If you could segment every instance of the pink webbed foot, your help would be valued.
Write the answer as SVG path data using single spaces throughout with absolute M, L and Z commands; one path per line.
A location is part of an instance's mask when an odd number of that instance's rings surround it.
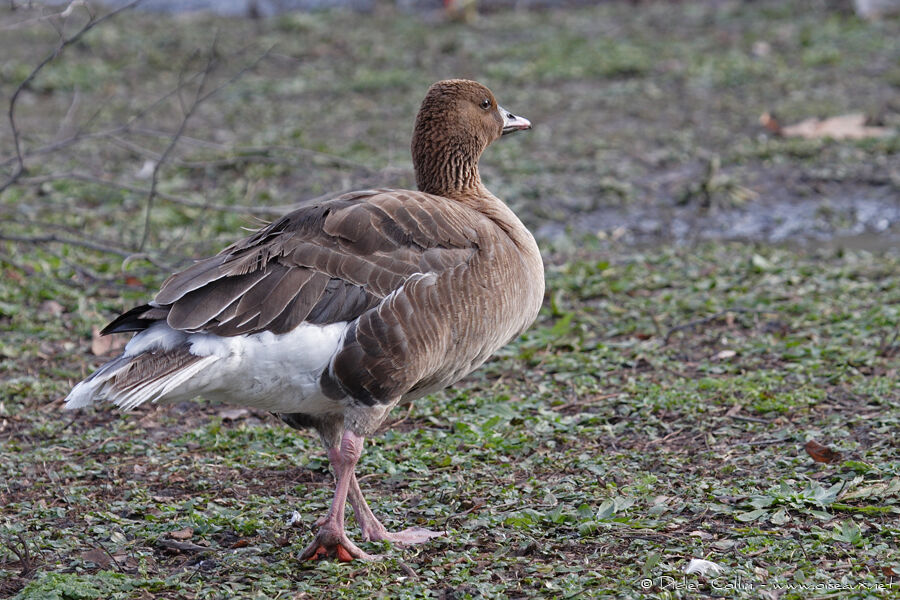
M 343 562 L 349 562 L 355 559 L 360 560 L 376 560 L 381 556 L 366 553 L 357 546 L 347 537 L 345 532 L 337 533 L 324 527 L 319 531 L 314 540 L 300 555 L 300 560 L 318 560 L 324 558 L 335 558 Z
M 376 531 L 372 532 L 363 530 L 363 538 L 368 541 L 379 541 L 384 540 L 403 545 L 412 545 L 425 543 L 436 537 L 444 535 L 444 532 L 430 530 L 425 528 L 413 527 L 397 532 L 388 532 L 382 526 L 381 531 Z

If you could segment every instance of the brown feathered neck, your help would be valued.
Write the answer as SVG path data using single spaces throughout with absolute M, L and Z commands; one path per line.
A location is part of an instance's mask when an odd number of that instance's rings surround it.
M 489 90 L 477 82 L 462 80 L 449 80 L 436 83 L 428 91 L 417 116 L 411 146 L 417 186 L 421 191 L 462 201 L 469 201 L 484 198 L 489 194 L 482 184 L 478 167 L 478 161 L 485 148 L 501 134 L 502 122 L 497 122 L 486 113 L 479 113 L 475 108 L 482 99 L 488 98 L 496 107 L 496 101 Z

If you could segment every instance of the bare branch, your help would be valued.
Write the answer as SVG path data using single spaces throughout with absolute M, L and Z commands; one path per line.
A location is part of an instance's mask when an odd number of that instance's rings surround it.
M 218 34 L 216 34 L 211 47 L 207 63 L 202 73 L 198 88 L 192 103 L 185 111 L 183 106 L 183 118 L 177 130 L 155 164 L 152 172 L 150 189 L 148 193 L 146 204 L 143 231 L 138 251 L 143 252 L 150 233 L 150 219 L 158 182 L 159 172 L 168 155 L 173 151 L 185 129 L 189 120 L 202 102 L 201 98 L 207 81 L 214 67 L 215 61 L 215 50 Z M 183 89 L 183 71 L 179 78 L 179 89 Z M 181 95 L 177 94 L 180 102 Z
M 66 238 L 54 235 L 36 236 L 24 236 L 0 232 L 0 240 L 32 244 L 58 243 L 82 247 L 99 252 L 117 255 L 123 258 L 122 269 L 135 260 L 145 260 L 162 269 L 173 270 L 170 265 L 146 253 L 134 253 L 127 249 L 98 243 L 76 238 Z
M 100 252 L 114 254 L 127 258 L 133 254 L 130 251 L 85 240 L 70 238 L 65 238 L 54 235 L 36 236 L 22 236 L 0 232 L 0 240 L 34 244 L 55 243 L 65 244 L 82 247 Z
M 356 190 L 367 185 L 364 180 L 358 184 L 342 190 L 338 190 L 289 204 L 262 206 L 225 205 L 196 200 L 192 200 L 157 190 L 156 196 L 174 204 L 186 207 L 238 214 L 269 216 L 279 216 L 298 207 L 311 204 Z M 102 179 L 91 175 L 78 172 L 66 172 L 25 178 L 21 179 L 19 183 L 27 185 L 36 185 L 47 182 L 61 180 L 70 180 L 83 182 L 144 195 L 147 190 L 141 187 L 115 181 Z M 378 183 L 378 176 L 369 180 L 369 183 Z
M 144 225 L 144 229 L 138 251 L 143 251 L 149 236 L 150 228 L 150 215 L 156 191 L 159 170 L 182 136 L 190 118 L 201 104 L 215 94 L 258 66 L 264 60 L 268 57 L 271 47 L 254 60 L 240 69 L 225 81 L 208 92 L 204 93 L 207 80 L 215 64 L 217 41 L 217 36 L 212 43 L 206 67 L 202 73 L 197 92 L 192 103 L 185 113 L 181 123 L 175 134 L 155 165 L 151 181 L 151 187 L 148 197 Z
M 247 207 L 223 205 L 191 200 L 157 190 L 155 195 L 172 203 L 192 208 L 206 209 L 227 212 L 264 215 L 281 214 L 292 207 L 291 205 Z M 51 181 L 64 180 L 72 180 L 99 185 L 143 195 L 148 192 L 145 188 L 109 180 L 105 180 L 91 175 L 75 172 L 67 172 L 21 179 L 20 183 L 33 185 Z
M 48 154 L 80 142 L 95 139 L 102 139 L 112 136 L 133 133 L 158 137 L 169 137 L 169 133 L 153 131 L 147 134 L 146 130 L 133 128 L 133 125 L 174 95 L 180 92 L 181 87 L 177 87 L 162 95 L 150 104 L 140 110 L 125 123 L 105 130 L 89 133 L 78 131 L 70 137 L 38 148 L 22 156 L 26 159 L 40 155 Z M 0 167 L 5 167 L 18 161 L 17 155 L 0 161 Z M 195 72 L 182 83 L 188 85 L 201 74 Z
M 20 178 L 25 171 L 25 161 L 21 146 L 20 133 L 15 122 L 15 112 L 18 99 L 21 93 L 28 88 L 31 83 L 44 67 L 58 57 L 65 48 L 80 40 L 85 34 L 98 25 L 139 4 L 142 0 L 133 0 L 126 4 L 96 19 L 91 16 L 90 20 L 79 31 L 67 38 L 63 36 L 56 48 L 43 59 L 15 89 L 10 99 L 7 114 L 13 136 L 13 143 L 16 157 L 15 168 L 11 176 L 0 187 L 1 193 Z

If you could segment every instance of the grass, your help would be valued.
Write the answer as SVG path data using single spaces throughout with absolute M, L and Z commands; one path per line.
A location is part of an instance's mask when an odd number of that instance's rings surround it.
M 0 596 L 22 599 L 154 598 L 585 597 L 650 598 L 892 598 L 897 591 L 900 458 L 895 440 L 900 418 L 900 257 L 889 242 L 878 251 L 744 242 L 632 245 L 613 228 L 583 236 L 589 216 L 631 206 L 716 211 L 738 203 L 748 212 L 778 214 L 800 200 L 821 198 L 822 220 L 855 222 L 851 209 L 826 197 L 894 193 L 898 138 L 861 142 L 783 140 L 763 136 L 754 120 L 764 110 L 777 110 L 784 121 L 863 110 L 896 127 L 897 21 L 872 24 L 804 2 L 701 3 L 604 4 L 573 11 L 492 13 L 476 26 L 424 25 L 417 17 L 389 13 L 292 15 L 261 22 L 132 14 L 98 28 L 39 75 L 17 114 L 27 152 L 67 136 L 66 122 L 97 132 L 124 122 L 203 67 L 216 29 L 218 61 L 208 83 L 218 86 L 274 44 L 270 57 L 200 105 L 159 179 L 159 190 L 183 202 L 158 197 L 151 212 L 148 254 L 124 257 L 84 246 L 89 241 L 129 256 L 141 242 L 149 182 L 135 174 L 164 149 L 183 114 L 178 98 L 165 98 L 115 139 L 98 136 L 28 160 L 26 177 L 0 194 L 0 236 L 54 235 L 77 243 L 0 242 Z M 482 164 L 487 184 L 538 230 L 550 223 L 570 234 L 541 241 L 547 265 L 547 299 L 536 326 L 459 384 L 392 415 L 394 426 L 369 442 L 357 471 L 374 511 L 393 529 L 415 525 L 446 530 L 446 535 L 418 548 L 362 544 L 387 558 L 372 564 L 296 561 L 330 500 L 333 482 L 316 436 L 291 430 L 269 415 L 200 402 L 142 408 L 125 417 L 104 406 L 62 414 L 59 400 L 105 358 L 91 352 L 92 329 L 151 295 L 171 268 L 222 247 L 255 222 L 243 207 L 280 206 L 350 186 L 413 186 L 407 151 L 411 117 L 427 84 L 450 74 L 477 77 L 492 85 L 504 105 L 538 123 L 535 130 L 491 147 Z M 4 32 L 0 85 L 6 95 L 51 46 L 55 33 L 40 23 Z M 721 575 L 683 573 L 693 558 L 719 563 Z M 818 463 L 805 447 L 812 440 L 834 452 Z M 13 152 L 4 134 L 1 160 Z M 181 95 L 189 103 L 195 81 Z
M 57 400 L 97 360 L 88 354 L 89 336 L 68 336 L 65 320 L 89 321 L 71 297 L 53 294 L 64 310 L 59 321 L 36 327 L 32 310 L 6 319 L 5 365 L 15 374 L 3 384 L 5 431 L 3 536 L 7 546 L 6 574 L 15 580 L 22 565 L 11 551 L 27 543 L 34 564 L 19 597 L 135 597 L 214 598 L 232 594 L 272 598 L 290 588 L 292 596 L 364 597 L 388 589 L 388 596 L 495 597 L 593 595 L 610 588 L 620 597 L 691 597 L 668 589 L 668 578 L 687 581 L 707 594 L 739 581 L 751 587 L 729 595 L 742 597 L 794 585 L 787 598 L 808 598 L 814 590 L 837 584 L 852 597 L 888 597 L 889 572 L 895 568 L 900 465 L 893 436 L 900 418 L 895 335 L 900 322 L 899 258 L 854 252 L 805 255 L 744 245 L 717 245 L 677 251 L 657 250 L 624 256 L 600 249 L 562 257 L 547 269 L 552 299 L 535 328 L 454 390 L 423 399 L 392 429 L 371 441 L 358 469 L 371 498 L 390 528 L 412 525 L 446 528 L 447 536 L 415 549 L 367 544 L 389 558 L 373 565 L 298 564 L 295 557 L 311 537 L 306 528 L 327 508 L 332 488 L 325 458 L 314 436 L 291 431 L 266 414 L 230 415 L 217 405 L 146 407 L 125 418 L 101 406 L 72 416 L 59 414 Z M 159 541 L 180 530 L 192 529 L 191 541 L 208 549 L 196 554 L 172 554 Z M 690 558 L 704 558 L 727 566 L 726 575 L 704 578 L 680 574 Z M 833 463 L 815 463 L 803 448 L 812 439 L 841 454 Z M 36 282 L 12 298 L 16 305 L 39 306 L 47 285 Z M 303 528 L 291 532 L 285 524 L 294 509 L 301 513 Z

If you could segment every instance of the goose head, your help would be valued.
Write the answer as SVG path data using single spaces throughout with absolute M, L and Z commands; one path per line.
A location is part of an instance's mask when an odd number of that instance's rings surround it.
M 438 81 L 430 87 L 423 101 L 417 116 L 411 145 L 417 184 L 421 191 L 453 198 L 461 196 L 481 195 L 483 190 L 478 169 L 478 160 L 487 146 L 504 135 L 531 128 L 531 123 L 525 118 L 517 116 L 501 107 L 490 90 L 478 82 L 460 79 Z

